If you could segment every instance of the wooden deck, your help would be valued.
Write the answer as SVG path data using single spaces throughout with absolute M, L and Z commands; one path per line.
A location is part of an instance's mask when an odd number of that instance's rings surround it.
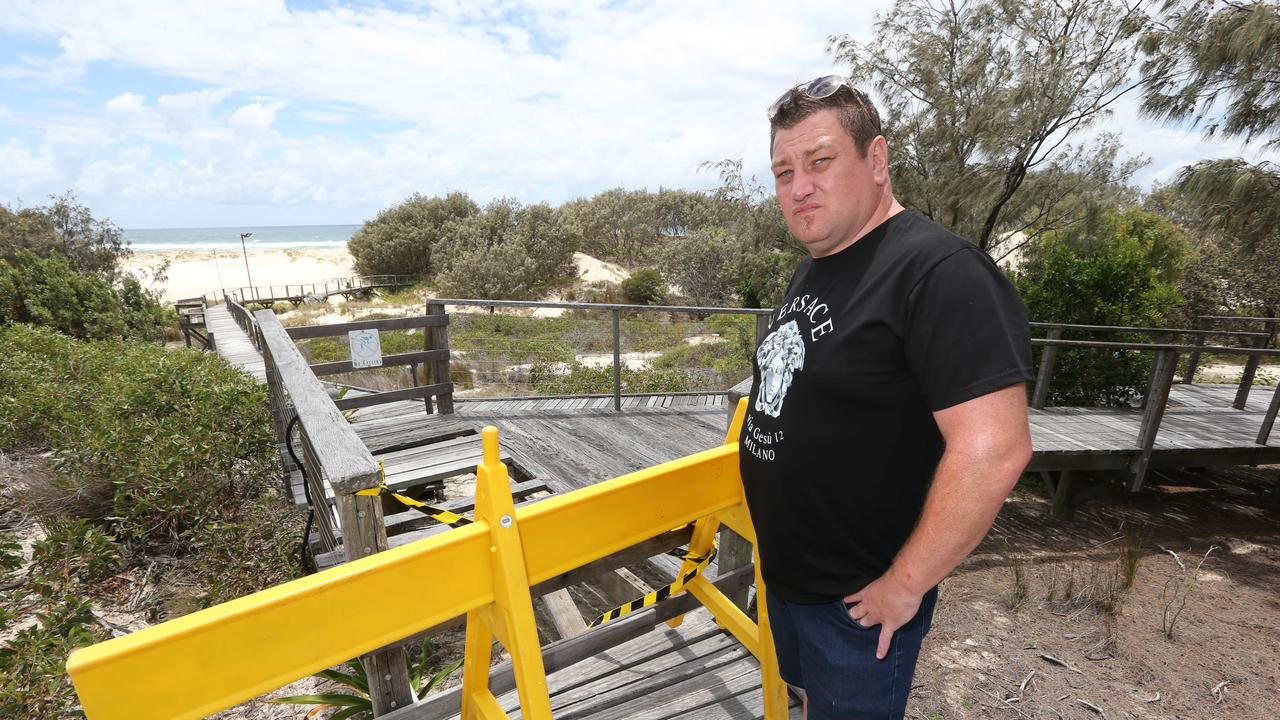
M 1168 405 L 1156 439 L 1150 467 L 1182 467 L 1266 464 L 1280 462 L 1280 433 L 1274 433 L 1266 446 L 1256 444 L 1257 435 L 1275 387 L 1254 386 L 1244 410 L 1235 410 L 1231 406 L 1238 387 L 1233 384 L 1177 384 L 1172 387 Z M 1143 410 L 1136 408 L 1049 407 L 1030 411 L 1034 454 L 1029 470 L 1094 469 L 1098 470 L 1127 468 L 1138 451 L 1138 436 Z

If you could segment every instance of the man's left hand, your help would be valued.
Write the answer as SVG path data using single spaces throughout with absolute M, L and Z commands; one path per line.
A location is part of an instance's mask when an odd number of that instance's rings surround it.
M 851 616 L 865 627 L 882 626 L 876 653 L 877 659 L 884 659 L 887 655 L 894 632 L 913 618 L 918 611 L 923 595 L 915 593 L 890 574 L 886 574 L 866 586 L 862 590 L 844 598 L 846 603 L 856 603 L 849 611 Z

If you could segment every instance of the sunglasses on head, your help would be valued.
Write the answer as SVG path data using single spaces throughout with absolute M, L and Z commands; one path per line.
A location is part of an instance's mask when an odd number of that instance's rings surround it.
M 847 87 L 854 92 L 858 92 L 849 78 L 837 75 L 828 75 L 803 83 L 799 84 L 785 92 L 767 109 L 768 120 L 772 123 L 784 106 L 791 102 L 798 96 L 802 96 L 815 100 L 827 98 L 834 94 L 842 87 Z

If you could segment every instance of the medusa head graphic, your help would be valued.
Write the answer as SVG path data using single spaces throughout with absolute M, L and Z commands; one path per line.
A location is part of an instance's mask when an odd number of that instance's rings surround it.
M 796 322 L 792 320 L 767 336 L 756 352 L 756 356 L 761 376 L 761 385 L 754 408 L 772 417 L 778 417 L 787 392 L 792 382 L 793 374 L 803 368 L 805 353 L 804 345 Z

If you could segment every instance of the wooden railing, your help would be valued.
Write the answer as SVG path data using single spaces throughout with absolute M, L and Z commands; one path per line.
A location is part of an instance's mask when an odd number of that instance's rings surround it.
M 450 379 L 448 332 L 449 319 L 441 305 L 428 305 L 428 315 L 358 321 L 334 324 L 289 327 L 286 332 L 294 341 L 323 337 L 344 336 L 353 331 L 366 330 L 385 331 L 415 329 L 423 329 L 423 350 L 382 356 L 380 367 L 408 366 L 415 387 L 367 394 L 340 400 L 336 403 L 340 411 L 398 401 L 423 399 L 428 413 L 433 412 L 433 397 L 438 403 L 440 413 L 453 413 L 453 385 Z M 317 363 L 311 366 L 311 370 L 317 377 L 356 371 L 351 360 Z M 418 385 L 417 365 L 423 365 L 428 372 L 427 385 Z
M 270 305 L 276 302 L 300 302 L 312 296 L 322 299 L 334 294 L 353 293 L 380 288 L 408 286 L 422 281 L 418 275 L 380 275 L 358 276 L 333 278 L 311 283 L 225 288 L 205 295 L 206 303 L 210 305 L 233 299 L 242 304 Z
M 1138 451 L 1130 468 L 1133 474 L 1129 489 L 1136 491 L 1141 488 L 1167 406 L 1179 354 L 1200 351 L 1209 351 L 1221 355 L 1239 355 L 1263 357 L 1280 357 L 1280 349 L 1272 349 L 1110 341 L 1068 340 L 1053 336 L 1053 328 L 1050 328 L 1050 337 L 1032 339 L 1032 344 L 1043 348 L 1030 404 L 1032 408 L 1044 408 L 1049 394 L 1057 352 L 1059 348 L 1119 351 L 1154 352 L 1155 358 L 1143 398 L 1143 416 L 1137 441 Z M 1257 445 L 1266 445 L 1280 407 L 1280 384 L 1278 382 L 1255 441 Z M 1238 392 L 1235 409 L 1243 409 L 1244 405 Z M 1243 396 L 1247 400 L 1247 388 Z M 1105 330 L 1114 328 L 1094 328 Z
M 774 311 L 767 308 L 743 308 L 696 306 L 670 306 L 564 302 L 520 301 L 476 299 L 452 299 L 432 298 L 427 301 L 428 314 L 444 314 L 447 306 L 454 306 L 490 308 L 522 308 L 537 309 L 542 308 L 608 312 L 611 318 L 612 360 L 612 394 L 615 411 L 622 411 L 622 397 L 630 394 L 622 392 L 621 320 L 623 313 L 685 313 L 698 315 L 721 314 L 752 315 L 756 316 L 756 345 L 762 340 L 767 332 L 769 318 Z M 662 393 L 670 395 L 702 395 L 722 393 L 726 391 L 709 392 L 684 392 Z M 513 398 L 485 398 L 490 399 L 517 399 Z
M 693 523 L 689 552 L 706 555 L 721 523 L 755 542 L 738 470 L 738 439 L 747 404 L 741 403 L 724 445 L 592 486 L 515 508 L 505 465 L 499 461 L 497 429 L 484 430 L 484 460 L 477 469 L 475 523 L 384 552 L 385 536 L 379 538 L 380 499 L 350 493 L 377 484 L 376 465 L 344 422 L 273 317 L 258 317 L 263 340 L 300 419 L 308 463 L 339 491 L 344 525 L 374 529 L 373 537 L 347 541 L 350 563 L 74 652 L 66 665 L 89 720 L 193 718 L 219 711 L 304 676 L 364 654 L 375 716 L 396 710 L 395 719 L 424 718 L 406 681 L 403 658 L 387 645 L 463 614 L 468 620 L 463 686 L 456 697 L 465 717 L 506 718 L 494 696 L 514 684 L 525 719 L 550 720 L 545 662 L 534 623 L 531 588 L 556 580 Z M 777 672 L 762 581 L 756 569 L 758 621 L 753 621 L 704 575 L 696 576 L 681 588 L 707 608 L 760 661 L 766 719 L 781 720 L 787 716 L 786 692 Z M 598 639 L 635 637 L 634 628 L 609 624 L 572 639 L 579 659 L 602 648 Z M 492 642 L 496 635 L 513 658 L 508 676 L 490 677 Z M 557 663 L 569 662 L 576 653 L 565 650 L 554 655 Z
M 1065 330 L 1092 334 L 1145 334 L 1155 342 L 1169 342 L 1179 337 L 1191 337 L 1196 346 L 1203 347 L 1205 340 L 1210 337 L 1240 338 L 1253 341 L 1257 347 L 1265 348 L 1270 337 L 1269 333 L 1258 332 L 1212 330 L 1203 328 L 1191 329 L 1120 326 L 1107 326 L 1061 323 L 1031 322 L 1030 326 L 1033 330 L 1040 329 L 1046 331 L 1046 340 L 1060 340 Z M 1035 408 L 1042 408 L 1047 400 L 1049 389 L 1049 378 L 1046 373 L 1052 373 L 1058 346 L 1048 343 L 1045 349 L 1031 404 Z M 1242 379 L 1234 406 L 1238 409 L 1243 409 L 1254 377 L 1254 372 L 1247 372 Z M 1186 384 L 1192 383 L 1200 352 L 1192 352 L 1189 356 L 1188 366 L 1182 380 Z M 1254 369 L 1257 365 L 1255 358 Z
M 1211 316 L 1207 315 L 1197 318 L 1197 329 L 1209 334 L 1225 334 L 1221 331 L 1209 329 L 1215 325 L 1232 324 L 1239 325 L 1243 324 L 1254 325 L 1261 323 L 1264 332 L 1253 334 L 1256 348 L 1263 349 L 1268 347 L 1280 326 L 1280 318 L 1227 316 Z M 1235 404 L 1238 410 L 1242 408 L 1258 367 L 1261 355 L 1255 353 L 1249 355 L 1242 373 L 1241 390 L 1242 395 L 1238 395 Z M 1183 383 L 1192 383 L 1200 361 L 1201 349 L 1190 352 L 1183 378 Z M 1204 335 L 1196 337 L 1195 345 L 1203 345 Z

